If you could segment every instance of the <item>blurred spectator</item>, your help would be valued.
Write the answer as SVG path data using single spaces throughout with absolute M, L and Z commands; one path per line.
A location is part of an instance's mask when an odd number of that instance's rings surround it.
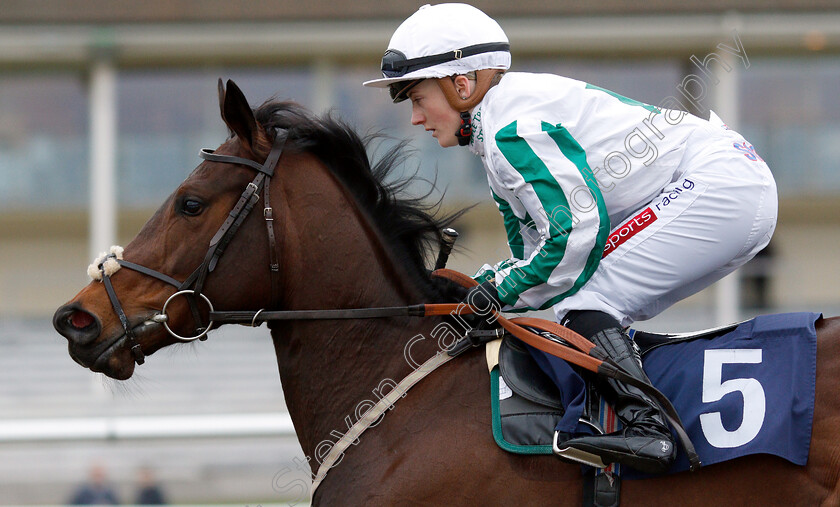
M 115 491 L 107 481 L 107 475 L 105 469 L 100 465 L 93 465 L 89 471 L 88 481 L 80 486 L 73 495 L 70 501 L 71 505 L 118 505 L 119 501 Z
M 163 489 L 157 481 L 151 468 L 147 467 L 139 468 L 138 475 L 138 489 L 135 503 L 139 505 L 163 505 L 167 503 Z

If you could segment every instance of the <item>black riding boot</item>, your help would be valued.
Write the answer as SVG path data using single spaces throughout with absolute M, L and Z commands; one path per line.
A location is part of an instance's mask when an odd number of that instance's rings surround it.
M 646 473 L 661 473 L 667 471 L 675 457 L 674 439 L 670 432 L 660 405 L 636 388 L 613 379 L 599 379 L 597 386 L 599 392 L 613 407 L 624 426 L 621 430 L 608 434 L 589 436 L 572 439 L 560 445 L 561 449 L 571 449 L 598 456 L 605 464 L 617 462 Z M 641 366 L 641 359 L 630 339 L 619 327 L 611 327 L 595 333 L 590 339 L 624 370 L 635 378 L 649 382 Z

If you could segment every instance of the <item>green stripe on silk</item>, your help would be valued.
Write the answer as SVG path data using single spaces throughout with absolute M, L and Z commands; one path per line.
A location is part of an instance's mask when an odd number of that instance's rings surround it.
M 585 151 L 569 132 L 559 124 L 554 126 L 543 121 L 542 128 L 554 141 L 565 157 L 575 165 L 581 174 L 597 206 L 599 217 L 599 227 L 595 243 L 588 256 L 584 269 L 569 290 L 551 299 L 544 307 L 552 306 L 563 299 L 577 292 L 580 288 L 594 273 L 600 262 L 610 230 L 610 222 L 605 203 L 593 172 L 587 163 Z
M 526 141 L 517 134 L 517 122 L 515 121 L 498 131 L 495 137 L 497 146 L 506 159 L 531 187 L 535 193 L 543 210 L 548 215 L 549 229 L 547 242 L 551 242 L 550 247 L 541 249 L 528 264 L 512 270 L 499 287 L 500 300 L 509 305 L 515 305 L 521 293 L 530 288 L 544 283 L 562 260 L 565 254 L 567 238 L 572 229 L 572 219 L 565 193 L 558 188 L 558 183 L 545 164 L 533 151 Z

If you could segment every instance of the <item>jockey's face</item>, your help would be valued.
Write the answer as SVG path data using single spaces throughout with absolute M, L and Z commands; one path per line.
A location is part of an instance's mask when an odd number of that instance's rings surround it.
M 412 125 L 422 125 L 426 131 L 431 131 L 433 137 L 437 139 L 441 147 L 458 146 L 458 141 L 455 134 L 461 126 L 460 114 L 452 108 L 447 101 L 442 91 L 434 79 L 424 79 L 408 92 L 408 96 L 412 104 L 412 110 L 411 121 Z

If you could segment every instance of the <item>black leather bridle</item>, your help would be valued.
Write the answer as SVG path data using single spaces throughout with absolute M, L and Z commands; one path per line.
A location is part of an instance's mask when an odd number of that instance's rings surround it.
M 103 283 L 113 308 L 118 317 L 125 332 L 125 337 L 137 364 L 143 364 L 145 357 L 110 280 L 110 275 L 106 274 L 104 266 L 106 260 L 113 259 L 121 266 L 155 278 L 175 287 L 177 291 L 166 300 L 160 313 L 149 319 L 163 324 L 169 334 L 183 343 L 205 338 L 213 325 L 213 307 L 208 298 L 202 293 L 207 277 L 214 269 L 229 243 L 241 225 L 250 213 L 259 199 L 259 191 L 263 189 L 264 203 L 263 215 L 266 223 L 269 245 L 272 307 L 279 296 L 280 282 L 279 264 L 273 223 L 274 215 L 270 202 L 269 184 L 281 155 L 288 136 L 288 131 L 278 128 L 269 154 L 263 164 L 245 158 L 228 155 L 219 155 L 208 149 L 202 149 L 198 155 L 203 159 L 209 161 L 247 166 L 257 171 L 257 175 L 247 186 L 224 222 L 212 238 L 202 263 L 182 282 L 157 271 L 116 257 L 113 253 L 104 258 L 98 266 Z M 187 298 L 196 324 L 195 334 L 191 336 L 179 336 L 169 327 L 166 309 L 174 298 L 182 295 Z M 208 324 L 203 324 L 197 301 L 199 297 L 206 303 L 210 311 Z
M 278 163 L 289 132 L 278 128 L 269 154 L 263 164 L 244 158 L 228 155 L 219 155 L 208 149 L 201 149 L 199 157 L 208 161 L 248 166 L 257 171 L 257 175 L 246 187 L 237 203 L 229 213 L 227 218 L 212 238 L 202 263 L 182 282 L 153 269 L 121 259 L 114 252 L 103 258 L 97 266 L 112 306 L 125 332 L 125 338 L 137 364 L 143 364 L 145 357 L 104 266 L 106 261 L 113 260 L 123 267 L 150 276 L 175 287 L 177 291 L 167 299 L 159 313 L 152 316 L 144 323 L 150 322 L 162 324 L 171 336 L 181 342 L 205 340 L 214 323 L 231 323 L 257 325 L 267 321 L 288 320 L 317 320 L 378 318 L 400 316 L 415 316 L 419 317 L 431 315 L 428 304 L 391 307 L 345 309 L 299 310 L 216 311 L 209 299 L 202 292 L 207 277 L 215 268 L 226 247 L 259 199 L 259 191 L 263 189 L 264 203 L 263 215 L 266 222 L 270 257 L 271 295 L 270 309 L 276 307 L 280 293 L 280 276 L 278 255 L 273 224 L 274 214 L 270 202 L 269 184 Z M 170 328 L 166 311 L 171 301 L 180 295 L 187 298 L 196 326 L 193 336 L 180 336 Z M 448 236 L 438 262 L 439 268 L 443 266 L 457 234 L 453 232 L 456 236 Z M 207 325 L 203 324 L 197 302 L 200 298 L 209 308 Z

